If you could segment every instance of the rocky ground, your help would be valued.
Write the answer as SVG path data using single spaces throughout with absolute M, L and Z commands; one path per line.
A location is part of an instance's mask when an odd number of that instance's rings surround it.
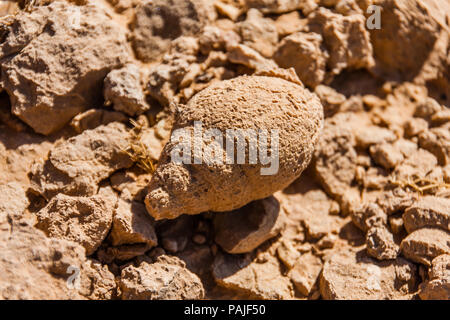
M 107 0 L 24 0 L 0 2 L 0 299 L 450 299 L 450 3 L 438 0 Z M 158 162 L 180 108 L 203 89 L 243 75 L 271 76 L 286 79 L 316 94 L 324 109 L 324 125 L 306 169 L 290 186 L 271 195 L 226 212 L 206 212 L 163 219 L 147 212 L 145 200 L 152 177 L 163 165 Z M 381 7 L 381 29 L 367 29 L 368 9 L 372 3 Z M 219 190 L 244 183 L 230 179 L 209 187 Z M 199 190 L 187 189 L 182 204 L 187 206 Z M 176 175 L 166 183 L 179 186 Z M 309 142 L 299 137 L 295 144 Z

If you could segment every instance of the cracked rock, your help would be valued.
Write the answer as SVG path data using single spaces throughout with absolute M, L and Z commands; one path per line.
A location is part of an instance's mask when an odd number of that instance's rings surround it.
M 36 7 L 32 12 L 21 12 L 15 16 L 7 31 L 7 36 L 0 45 L 0 55 L 2 74 L 1 79 L 2 87 L 7 91 L 11 101 L 12 112 L 39 133 L 47 135 L 59 130 L 77 114 L 101 101 L 101 89 L 103 80 L 110 70 L 119 67 L 128 60 L 125 35 L 121 28 L 110 19 L 102 10 L 93 5 L 75 6 L 62 2 L 55 2 L 49 5 Z M 76 13 L 81 19 L 78 26 L 71 24 Z

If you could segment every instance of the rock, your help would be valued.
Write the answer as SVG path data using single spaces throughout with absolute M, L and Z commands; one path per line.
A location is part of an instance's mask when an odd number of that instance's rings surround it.
M 235 32 L 231 30 L 224 30 L 217 27 L 211 26 L 206 26 L 201 34 L 198 39 L 199 50 L 205 55 L 209 54 L 212 50 L 219 51 L 224 51 L 228 48 L 233 45 L 237 45 L 241 40 L 240 36 Z
M 429 280 L 421 284 L 420 288 L 419 295 L 422 300 L 450 300 L 450 255 L 441 255 L 433 259 L 432 264 L 431 270 L 429 272 Z
M 324 107 L 324 113 L 326 117 L 332 116 L 339 111 L 341 105 L 346 102 L 346 97 L 342 94 L 338 93 L 337 91 L 330 87 L 323 85 L 318 85 L 315 89 L 315 93 L 317 94 L 321 101 Z
M 432 117 L 437 114 L 441 111 L 443 110 L 442 106 L 434 99 L 430 97 L 426 97 L 418 103 L 415 110 L 414 115 L 416 117 L 421 118 L 427 121 L 427 122 L 431 122 Z
M 30 226 L 15 225 L 12 232 L 0 232 L 0 267 L 2 271 L 0 275 L 0 299 L 14 300 L 18 299 L 23 300 L 56 299 L 60 300 L 67 299 L 111 299 L 115 294 L 116 286 L 113 275 L 104 267 L 92 260 L 86 260 L 84 248 L 74 242 L 46 237 L 43 232 Z
M 293 11 L 301 9 L 303 10 L 307 8 L 309 9 L 308 13 L 314 8 L 318 5 L 313 1 L 303 0 L 262 0 L 264 1 L 258 0 L 245 0 L 245 5 L 251 8 L 255 8 L 265 14 L 274 13 L 278 14 L 281 13 Z
M 107 76 L 104 81 L 103 93 L 106 101 L 112 103 L 114 110 L 122 112 L 130 116 L 134 116 L 139 115 L 147 111 L 150 107 L 145 100 L 145 95 L 142 88 L 140 71 L 137 65 L 133 64 L 127 64 L 125 67 L 111 71 Z
M 282 240 L 277 248 L 277 255 L 279 259 L 289 270 L 293 268 L 300 255 L 299 251 L 295 248 L 291 241 L 286 240 Z
M 386 299 L 393 300 L 410 300 L 417 289 L 416 266 L 403 258 L 398 258 L 392 261 L 378 261 L 366 256 L 364 251 L 355 252 L 351 251 L 335 253 L 329 261 L 325 262 L 320 279 L 320 292 L 324 300 L 382 300 Z
M 323 266 L 321 259 L 317 257 L 310 253 L 304 254 L 298 259 L 293 268 L 289 273 L 289 276 L 296 289 L 303 295 L 307 296 L 311 293 L 312 289 L 318 278 Z
M 231 212 L 215 214 L 213 219 L 216 243 L 222 247 L 227 253 L 236 254 L 250 252 L 267 240 L 278 235 L 283 226 L 283 214 L 281 211 L 280 205 L 277 199 L 272 196 L 265 199 L 252 202 L 244 207 Z
M 450 163 L 450 131 L 448 127 L 437 127 L 424 132 L 420 133 L 419 138 L 419 146 L 424 149 L 435 155 L 438 160 L 439 165 L 444 166 Z
M 284 38 L 278 45 L 273 57 L 273 58 L 281 68 L 288 68 L 293 67 L 302 82 L 303 82 L 308 86 L 314 88 L 324 81 L 328 56 L 327 52 L 322 45 L 322 38 L 320 34 L 314 33 L 297 32 Z
M 438 162 L 435 156 L 429 152 L 423 149 L 418 149 L 397 166 L 396 167 L 393 173 L 396 178 L 404 180 L 421 178 L 425 178 L 431 171 L 437 167 Z
M 43 164 L 38 163 L 31 170 L 31 189 L 37 193 L 43 195 L 46 199 L 50 199 L 58 193 L 77 196 L 88 196 L 96 194 L 99 182 L 109 177 L 114 171 L 132 166 L 132 162 L 128 155 L 123 152 L 128 146 L 128 140 L 130 136 L 123 124 L 115 122 L 107 125 L 98 127 L 92 130 L 87 130 L 79 135 L 56 144 L 50 152 L 47 161 Z
M 402 240 L 400 247 L 403 255 L 407 258 L 430 267 L 431 261 L 436 257 L 442 254 L 450 254 L 450 233 L 444 230 L 429 228 L 422 228 L 414 231 Z
M 151 178 L 151 174 L 147 173 L 142 174 L 142 171 L 136 172 L 136 170 L 131 169 L 126 171 L 120 171 L 114 174 L 110 177 L 111 185 L 113 189 L 120 193 L 121 198 L 130 202 L 134 201 L 143 202 L 145 197 L 147 193 L 146 188 Z
M 357 130 L 355 133 L 356 142 L 357 146 L 363 148 L 367 148 L 371 146 L 371 145 L 380 144 L 388 142 L 394 142 L 397 137 L 393 132 L 388 129 L 376 126 L 368 126 L 363 128 L 365 130 Z
M 199 278 L 185 267 L 185 263 L 176 257 L 160 256 L 155 263 L 150 264 L 146 262 L 142 262 L 138 267 L 130 266 L 123 269 L 121 274 L 119 286 L 122 291 L 121 299 L 126 300 L 187 300 L 202 299 L 205 293 L 201 282 Z
M 114 213 L 111 232 L 110 235 L 114 246 L 126 244 L 131 244 L 144 243 L 152 247 L 157 245 L 157 239 L 151 217 L 147 213 L 144 204 L 135 201 L 131 202 L 119 199 L 117 207 Z
M 236 7 L 231 4 L 229 4 L 219 1 L 215 1 L 214 4 L 215 7 L 218 12 L 219 13 L 229 18 L 234 21 L 236 21 L 239 16 L 241 15 L 242 11 L 241 9 Z
M 366 235 L 367 254 L 379 260 L 392 260 L 397 258 L 399 251 L 399 247 L 394 241 L 393 235 L 389 231 L 386 227 L 381 227 L 377 226 L 369 229 Z
M 332 75 L 336 75 L 345 69 L 360 69 L 364 68 L 369 69 L 375 64 L 372 56 L 373 50 L 368 31 L 366 29 L 366 20 L 364 16 L 360 14 L 354 14 L 347 16 L 335 13 L 325 8 L 321 7 L 308 16 L 310 31 L 321 34 L 326 48 L 330 56 L 327 65 Z
M 370 148 L 370 153 L 375 162 L 380 165 L 386 169 L 391 169 L 405 159 L 401 151 L 392 144 L 388 143 L 381 143 L 383 144 L 372 145 Z
M 247 12 L 247 16 L 246 20 L 238 24 L 239 32 L 242 38 L 243 44 L 248 46 L 259 52 L 262 55 L 266 57 L 271 57 L 275 49 L 275 47 L 278 41 L 278 34 L 274 22 L 270 19 L 264 18 L 262 13 L 255 9 L 251 9 Z
M 387 215 L 391 215 L 398 212 L 403 212 L 407 208 L 417 201 L 417 195 L 413 193 L 405 191 L 401 188 L 395 188 L 397 189 L 382 192 L 382 194 L 376 198 L 376 202 L 380 207 Z
M 273 300 L 286 299 L 292 299 L 293 295 L 293 288 L 289 278 L 283 276 L 280 272 L 280 266 L 277 260 L 273 257 L 269 256 L 267 261 L 260 263 L 253 261 L 247 256 L 232 255 L 222 254 L 218 254 L 214 260 L 212 272 L 215 280 L 218 285 L 249 297 L 257 299 Z
M 411 233 L 416 230 L 424 227 L 439 228 L 450 232 L 450 199 L 432 196 L 426 196 L 421 198 L 416 202 L 413 203 L 410 207 L 406 209 L 403 215 L 404 226 L 408 233 Z
M 4 220 L 2 219 L 8 217 L 15 219 L 20 218 L 25 210 L 27 209 L 30 203 L 22 186 L 22 185 L 16 182 L 12 182 L 0 185 L 0 220 Z
M 243 65 L 249 68 L 253 69 L 257 71 L 262 71 L 276 69 L 277 67 L 273 60 L 267 59 L 265 58 L 256 51 L 247 46 L 240 44 L 235 44 L 227 47 L 227 56 L 228 60 L 232 63 Z
M 348 189 L 355 177 L 357 155 L 354 147 L 354 137 L 352 131 L 341 125 L 337 125 L 330 121 L 325 121 L 324 129 L 316 148 L 314 158 L 314 169 L 320 183 L 329 195 L 336 197 L 343 196 L 346 190 Z
M 426 2 L 430 3 L 433 1 L 401 0 L 385 0 L 379 2 L 382 11 L 381 18 L 381 28 L 370 30 L 370 35 L 373 47 L 373 51 L 376 62 L 376 71 L 379 75 L 394 78 L 400 81 L 410 79 L 419 73 L 421 68 L 429 56 L 439 35 L 440 27 Z
M 301 30 L 306 24 L 306 19 L 301 19 L 298 11 L 292 11 L 292 12 L 280 15 L 276 18 L 275 22 L 275 26 L 277 30 L 279 37 L 283 37 L 294 33 Z
M 171 141 L 165 146 L 157 168 L 151 180 L 146 201 L 147 210 L 156 219 L 169 218 L 173 219 L 182 214 L 196 214 L 207 211 L 230 211 L 241 207 L 254 200 L 264 198 L 285 187 L 295 180 L 306 167 L 309 162 L 322 125 L 322 107 L 317 97 L 298 85 L 279 78 L 263 76 L 242 76 L 233 79 L 215 83 L 192 98 L 187 105 L 180 108 L 180 114 L 174 125 Z M 223 146 L 223 134 L 232 127 L 235 133 L 243 129 L 271 128 L 271 134 L 279 132 L 279 146 L 277 159 L 278 169 L 251 163 L 239 152 L 238 156 L 240 164 L 228 164 L 234 162 Z M 194 120 L 198 131 L 199 121 L 201 125 L 200 131 L 214 129 L 219 136 L 215 138 L 215 155 L 206 152 L 195 159 L 202 165 L 190 164 L 193 158 L 188 154 L 184 155 L 185 161 L 170 161 L 175 154 L 180 159 L 180 152 L 189 142 L 175 138 L 179 132 L 184 136 L 191 136 L 194 129 Z M 260 142 L 259 147 L 251 149 L 262 154 L 265 144 Z M 271 150 L 276 152 L 276 143 L 272 143 Z M 220 191 L 211 185 L 221 185 Z M 268 110 L 267 101 L 272 101 Z M 228 142 L 229 148 L 234 147 Z M 229 137 L 233 132 L 228 131 Z M 271 166 L 277 165 L 272 162 Z
M 36 214 L 37 218 L 37 222 L 36 227 L 44 231 L 47 236 L 72 241 L 82 245 L 86 250 L 86 254 L 90 255 L 94 253 L 106 237 L 111 227 L 114 210 L 117 202 L 117 198 L 111 188 L 100 189 L 99 194 L 91 197 L 74 197 L 61 194 L 56 195 L 46 206 Z
M 0 55 L 2 74 L 1 81 L 11 100 L 12 112 L 39 133 L 47 135 L 59 130 L 77 114 L 101 101 L 101 88 L 103 80 L 110 70 L 119 67 L 128 60 L 128 55 L 125 35 L 121 28 L 111 20 L 103 10 L 93 5 L 75 6 L 62 2 L 55 2 L 47 6 L 36 7 L 31 13 L 21 12 L 15 16 L 13 22 L 9 25 L 6 37 L 0 46 Z M 80 24 L 73 27 L 71 22 L 80 17 Z
M 413 118 L 406 121 L 404 126 L 405 132 L 406 137 L 411 137 L 418 136 L 419 134 L 428 130 L 428 123 L 425 119 L 417 118 Z
M 135 11 L 135 16 L 132 25 L 133 32 L 132 43 L 135 52 L 138 58 L 145 62 L 150 62 L 156 60 L 169 50 L 171 41 L 181 36 L 192 36 L 197 35 L 201 32 L 203 27 L 210 21 L 214 20 L 216 15 L 212 2 L 201 0 L 157 0 L 155 1 L 145 1 L 138 5 Z
M 369 203 L 361 205 L 356 208 L 350 212 L 352 221 L 357 227 L 363 231 L 368 231 L 372 227 L 374 227 L 386 225 L 387 221 L 387 216 L 386 214 L 379 205 L 375 203 L 369 202 Z
M 119 112 L 109 111 L 101 109 L 91 109 L 79 114 L 73 118 L 70 124 L 75 130 L 79 134 L 86 130 L 91 130 L 96 128 L 102 125 L 107 125 L 112 122 L 116 122 L 127 123 L 129 120 L 123 113 Z

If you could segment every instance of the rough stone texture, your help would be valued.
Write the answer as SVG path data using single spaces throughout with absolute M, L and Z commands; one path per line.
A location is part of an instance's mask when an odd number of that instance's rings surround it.
M 68 195 L 85 196 L 93 195 L 97 193 L 98 183 L 107 178 L 115 171 L 122 168 L 130 167 L 133 164 L 128 155 L 122 151 L 128 147 L 128 140 L 130 136 L 124 125 L 120 123 L 115 122 L 107 125 L 98 127 L 92 130 L 86 130 L 82 134 L 56 144 L 50 152 L 47 160 L 44 164 L 38 163 L 31 169 L 32 175 L 32 182 L 31 189 L 49 199 L 59 193 L 63 193 Z
M 70 124 L 78 134 L 79 134 L 86 130 L 91 130 L 96 128 L 102 125 L 106 125 L 112 122 L 116 122 L 127 123 L 129 120 L 123 113 L 119 112 L 103 110 L 104 109 L 91 109 L 79 114 L 73 118 Z
M 111 71 L 107 76 L 104 81 L 103 93 L 106 101 L 112 103 L 114 110 L 122 112 L 130 116 L 134 116 L 139 115 L 148 110 L 150 107 L 145 100 L 145 97 L 141 83 L 141 75 L 138 66 L 134 64 L 129 64 L 122 68 Z
M 354 137 L 351 131 L 341 125 L 337 125 L 331 121 L 326 120 L 323 132 L 320 138 L 315 151 L 314 166 L 315 172 L 320 182 L 326 191 L 331 195 L 335 197 L 342 196 L 355 178 L 356 164 L 357 155 L 354 146 Z
M 408 233 L 411 233 L 416 230 L 424 227 L 441 228 L 446 231 L 450 231 L 450 199 L 439 197 L 429 196 L 425 196 L 406 209 L 403 215 L 404 226 Z
M 264 198 L 285 187 L 297 178 L 306 167 L 312 157 L 312 153 L 322 127 L 323 115 L 322 107 L 317 97 L 298 85 L 279 78 L 260 76 L 244 76 L 213 84 L 192 98 L 186 106 L 180 108 L 180 113 L 173 130 L 180 129 L 192 133 L 194 121 L 202 121 L 203 130 L 216 129 L 223 133 L 228 129 L 249 129 L 268 128 L 279 131 L 279 146 L 278 151 L 279 171 L 271 175 L 262 174 L 266 166 L 259 163 L 252 166 L 246 158 L 245 164 L 237 165 L 226 164 L 225 144 L 216 148 L 218 157 L 224 158 L 224 164 L 216 164 L 210 154 L 202 154 L 202 165 L 177 164 L 169 160 L 171 155 L 189 142 L 170 141 L 165 147 L 158 166 L 150 184 L 146 204 L 148 212 L 157 219 L 166 218 L 175 218 L 181 214 L 195 214 L 206 211 L 229 211 L 243 206 L 251 201 Z M 212 186 L 221 185 L 220 191 Z M 271 145 L 270 149 L 275 150 L 276 145 Z
M 0 220 L 7 217 L 21 217 L 23 213 L 29 204 L 29 200 L 26 196 L 25 191 L 22 186 L 22 185 L 16 182 L 11 182 L 0 186 Z
M 215 214 L 214 219 L 215 241 L 228 253 L 236 254 L 250 252 L 267 240 L 276 236 L 283 227 L 283 221 L 284 215 L 280 207 L 278 200 L 272 196 L 266 199 L 254 201 L 240 209 L 226 213 L 219 213 Z
M 387 221 L 387 215 L 385 212 L 378 204 L 370 202 L 366 204 L 361 205 L 355 208 L 350 213 L 352 221 L 357 227 L 363 231 L 368 231 L 372 227 L 377 227 L 385 225 Z
M 315 87 L 315 92 L 318 96 L 323 104 L 325 117 L 331 116 L 338 112 L 341 105 L 345 103 L 346 99 L 345 95 L 339 93 L 331 87 L 324 85 L 320 84 Z
M 419 136 L 419 143 L 420 147 L 432 153 L 438 159 L 438 163 L 443 166 L 450 164 L 450 131 L 448 126 L 443 126 L 441 127 L 433 128 L 428 131 L 422 132 Z
M 393 261 L 378 261 L 366 256 L 364 251 L 354 252 L 349 251 L 336 253 L 324 265 L 320 280 L 320 290 L 322 297 L 327 300 L 342 300 L 346 299 L 355 300 L 372 300 L 395 299 L 411 299 L 417 288 L 416 266 L 410 262 L 402 258 L 398 258 Z
M 439 229 L 427 228 L 423 228 L 415 231 L 408 235 L 401 243 L 400 247 L 403 255 L 407 258 L 418 263 L 421 263 L 427 266 L 431 266 L 431 261 L 436 257 L 442 254 L 450 254 L 450 233 Z
M 278 41 L 278 34 L 274 22 L 270 19 L 264 18 L 261 12 L 255 9 L 250 9 L 247 13 L 247 19 L 238 25 L 240 34 L 242 38 L 243 44 L 248 46 L 259 52 L 261 54 L 266 57 L 271 57 L 275 49 L 275 47 Z
M 64 126 L 72 117 L 101 100 L 101 88 L 103 80 L 110 70 L 120 66 L 127 61 L 128 57 L 124 32 L 96 6 L 90 5 L 79 7 L 62 2 L 56 2 L 46 6 L 37 7 L 30 13 L 23 12 L 16 15 L 6 31 L 7 35 L 0 46 L 1 73 L 1 85 L 8 93 L 11 100 L 12 112 L 33 128 L 36 132 L 48 135 Z M 75 14 L 81 18 L 79 26 L 72 24 Z
M 321 259 L 317 257 L 310 253 L 306 253 L 299 258 L 295 264 L 293 268 L 289 273 L 289 277 L 297 290 L 302 294 L 306 296 L 310 294 L 312 289 L 318 278 L 323 266 Z
M 371 68 L 374 64 L 369 34 L 366 28 L 366 20 L 364 16 L 359 14 L 354 14 L 347 16 L 334 13 L 327 9 L 322 7 L 312 13 L 309 17 L 309 27 L 311 31 L 321 34 L 324 40 L 324 43 L 330 56 L 327 65 L 330 70 L 331 74 L 338 74 L 345 69 L 352 69 Z
M 379 260 L 389 260 L 396 259 L 399 253 L 399 247 L 394 241 L 393 235 L 389 231 L 386 227 L 377 226 L 369 229 L 367 233 L 366 238 L 367 254 Z
M 396 140 L 396 136 L 393 132 L 388 129 L 377 126 L 368 126 L 361 130 L 357 130 L 355 133 L 356 142 L 357 146 L 363 148 L 367 148 L 373 145 L 380 144 L 387 142 L 392 142 Z
M 265 14 L 270 13 L 281 13 L 288 12 L 301 9 L 302 10 L 306 9 L 308 13 L 313 9 L 317 7 L 317 5 L 314 1 L 304 0 L 244 0 L 245 4 L 249 7 L 258 9 Z
M 100 189 L 99 194 L 91 197 L 73 197 L 62 194 L 57 195 L 41 210 L 36 214 L 37 218 L 37 222 L 36 227 L 44 231 L 50 237 L 73 241 L 83 246 L 86 250 L 87 255 L 93 254 L 106 237 L 110 229 L 112 223 L 113 215 L 118 199 L 110 187 L 108 188 Z
M 374 145 L 370 147 L 370 151 L 372 158 L 376 163 L 380 165 L 386 169 L 391 169 L 405 159 L 401 151 L 393 145 L 388 143 L 381 143 L 383 144 Z
M 421 284 L 420 288 L 419 295 L 422 300 L 450 300 L 450 255 L 441 255 L 433 259 L 431 268 L 429 271 L 429 280 Z
M 152 247 L 157 245 L 157 239 L 151 217 L 147 213 L 145 207 L 142 203 L 134 201 L 130 202 L 119 198 L 118 204 L 113 217 L 112 229 L 110 235 L 113 245 L 133 244 L 140 243 L 145 243 Z
M 284 38 L 279 44 L 274 54 L 273 58 L 281 68 L 287 68 L 293 67 L 301 81 L 313 88 L 322 83 L 325 77 L 328 54 L 322 45 L 322 38 L 320 34 L 314 33 L 297 32 Z
M 291 299 L 293 296 L 293 289 L 292 284 L 288 278 L 282 276 L 280 272 L 280 268 L 278 260 L 273 257 L 269 257 L 266 261 L 261 262 L 253 261 L 247 256 L 235 256 L 223 254 L 219 254 L 214 261 L 212 273 L 217 284 L 221 286 L 257 299 Z
M 394 171 L 394 175 L 399 179 L 407 180 L 410 179 L 424 178 L 439 164 L 435 156 L 429 152 L 423 149 L 419 149 L 414 152 L 396 167 Z
M 376 64 L 375 70 L 381 75 L 394 78 L 398 80 L 403 80 L 410 79 L 417 75 L 430 54 L 439 35 L 440 27 L 428 6 L 434 1 L 401 0 L 379 0 L 375 3 L 382 6 L 381 21 L 381 29 L 370 30 L 370 33 Z
M 202 299 L 204 296 L 204 290 L 199 278 L 185 267 L 185 263 L 176 257 L 160 256 L 155 263 L 150 264 L 146 262 L 142 262 L 138 267 L 130 266 L 123 269 L 121 274 L 119 286 L 122 291 L 122 300 L 187 300 Z
M 12 233 L 6 232 L 0 232 L 0 267 L 2 271 L 0 275 L 0 299 L 25 299 L 29 300 L 42 299 L 111 299 L 115 294 L 116 286 L 114 277 L 106 268 L 101 266 L 97 261 L 86 260 L 84 248 L 71 241 L 47 238 L 42 231 L 29 226 L 15 225 Z M 71 289 L 67 283 L 75 285 Z
M 213 7 L 212 2 L 203 0 L 159 0 L 155 1 L 144 1 L 137 7 L 133 24 L 133 31 L 132 44 L 138 58 L 146 62 L 157 60 L 162 55 L 170 48 L 171 41 L 181 36 L 189 36 L 198 35 L 208 21 L 212 21 L 215 17 L 216 13 Z

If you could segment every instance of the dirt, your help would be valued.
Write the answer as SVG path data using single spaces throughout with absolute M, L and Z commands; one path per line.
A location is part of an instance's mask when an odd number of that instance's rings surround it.
M 0 299 L 333 299 L 367 299 L 450 300 L 450 196 L 450 8 L 444 0 L 167 0 L 0 1 L 0 277 Z M 231 159 L 225 144 L 216 146 L 217 140 L 199 142 L 203 150 L 215 145 L 214 153 L 184 156 L 185 151 L 199 147 L 186 137 L 200 120 L 204 128 L 225 135 L 226 129 L 280 130 L 278 150 L 271 148 L 267 156 L 278 155 L 277 171 L 261 174 L 271 163 L 216 163 L 215 158 Z M 380 28 L 369 28 L 370 4 L 380 6 Z M 267 152 L 260 142 L 243 156 Z M 173 151 L 183 149 L 183 163 L 173 162 Z M 184 138 L 174 140 L 174 133 L 183 129 Z

